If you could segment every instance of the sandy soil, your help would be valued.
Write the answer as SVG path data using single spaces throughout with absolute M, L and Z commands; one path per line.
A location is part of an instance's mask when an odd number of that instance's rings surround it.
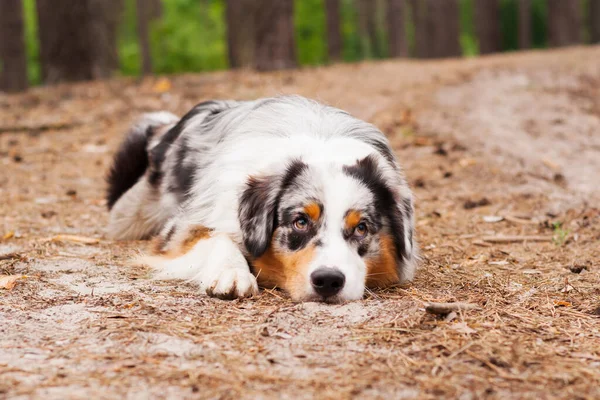
M 600 166 L 600 47 L 438 62 L 379 62 L 267 74 L 245 72 L 179 76 L 165 82 L 121 80 L 35 89 L 20 96 L 0 96 L 0 275 L 25 275 L 12 290 L 0 289 L 0 398 L 320 398 L 600 398 L 600 221 L 598 177 Z M 413 284 L 369 294 L 363 301 L 341 305 L 295 304 L 279 291 L 265 291 L 251 300 L 228 302 L 207 298 L 185 283 L 149 282 L 147 269 L 129 266 L 127 261 L 148 243 L 114 243 L 105 238 L 104 172 L 127 126 L 138 113 L 164 108 L 181 114 L 198 101 L 213 98 L 250 98 L 281 93 L 299 93 L 336 105 L 378 125 L 390 137 L 417 195 L 418 233 L 424 259 Z M 480 309 L 461 313 L 451 322 L 425 313 L 424 304 L 429 301 L 465 301 L 479 304 Z M 492 242 L 500 235 L 537 236 L 545 241 Z M 84 244 L 61 236 L 67 234 L 97 239 L 97 243 Z

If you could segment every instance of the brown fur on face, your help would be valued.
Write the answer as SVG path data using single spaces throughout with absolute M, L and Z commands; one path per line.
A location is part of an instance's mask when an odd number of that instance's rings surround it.
M 310 263 L 314 257 L 315 249 L 314 245 L 310 245 L 299 251 L 293 252 L 287 252 L 277 248 L 274 244 L 272 239 L 271 243 L 267 251 L 260 257 L 252 262 L 259 286 L 270 288 L 278 287 L 288 292 L 292 298 L 297 299 L 301 298 L 304 294 L 307 280 L 307 271 Z M 277 236 L 276 231 L 273 238 Z
M 381 234 L 380 239 L 380 247 L 378 255 L 376 257 L 366 260 L 367 271 L 367 275 L 366 287 L 379 288 L 388 286 L 399 282 L 399 278 L 397 269 L 396 254 L 396 249 L 392 237 L 385 234 Z
M 345 219 L 345 226 L 347 230 L 351 230 L 355 228 L 361 221 L 362 219 L 362 215 L 359 211 L 353 210 L 351 210 L 346 214 Z
M 321 207 L 316 203 L 308 203 L 304 208 L 304 212 L 314 221 L 318 221 L 320 217 L 321 213 Z
M 161 237 L 157 238 L 154 242 L 153 247 L 153 254 L 160 255 L 169 258 L 175 258 L 183 255 L 191 250 L 198 241 L 209 238 L 213 230 L 202 226 L 193 226 L 183 233 L 178 235 L 176 234 L 168 241 Z

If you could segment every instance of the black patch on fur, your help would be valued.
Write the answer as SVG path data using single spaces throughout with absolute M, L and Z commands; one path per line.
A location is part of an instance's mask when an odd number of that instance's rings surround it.
M 172 238 L 176 231 L 176 227 L 174 224 L 169 230 L 165 236 L 164 240 L 166 244 L 167 243 L 170 242 L 171 238 Z
M 411 219 L 413 211 L 413 206 L 412 199 L 408 198 L 405 198 L 402 200 L 405 207 L 405 211 L 407 219 Z M 413 240 L 413 230 L 409 228 L 408 236 L 409 234 L 408 240 L 411 245 L 411 247 L 414 247 Z
M 311 223 L 306 231 L 302 232 L 295 231 L 290 224 L 289 230 L 281 239 L 282 244 L 290 250 L 293 251 L 297 251 L 305 248 L 316 235 L 317 233 L 317 227 Z
M 395 159 L 393 154 L 390 148 L 386 142 L 374 139 L 369 139 L 371 140 L 367 140 L 367 143 L 373 146 L 390 164 L 396 168 Z
M 277 199 L 280 200 L 282 196 L 284 191 L 289 188 L 292 184 L 309 166 L 300 160 L 296 159 L 291 161 L 287 168 L 284 176 L 281 183 L 281 190 Z
M 355 178 L 364 183 L 374 195 L 376 209 L 383 213 L 384 217 L 388 219 L 398 258 L 401 259 L 407 257 L 404 238 L 404 232 L 403 215 L 397 203 L 393 192 L 386 182 L 378 169 L 376 161 L 371 155 L 367 157 L 358 161 L 354 166 L 344 166 L 344 172 L 350 176 Z
M 369 243 L 361 243 L 358 247 L 357 251 L 358 251 L 359 256 L 362 257 L 368 252 L 369 247 Z
M 177 151 L 175 163 L 175 167 L 173 173 L 173 186 L 168 188 L 170 191 L 176 193 L 184 201 L 188 199 L 194 181 L 196 166 L 192 165 L 185 165 L 184 163 L 188 154 L 189 149 L 186 142 L 185 138 L 181 138 L 183 139 L 181 144 Z
M 149 164 L 148 155 L 146 149 L 149 138 L 154 132 L 151 126 L 144 132 L 135 129 L 128 134 L 120 146 L 113 159 L 113 163 L 106 178 L 108 185 L 106 197 L 108 209 L 110 210 L 122 195 L 128 190 L 136 184 L 139 178 L 143 176 Z
M 306 247 L 316 232 L 311 232 L 309 231 L 305 233 L 292 232 L 288 235 L 287 242 L 287 247 L 292 251 L 297 251 Z
M 159 143 L 151 150 L 149 160 L 150 158 L 151 172 L 149 178 L 150 184 L 157 187 L 162 178 L 161 166 L 165 159 L 168 150 L 181 134 L 187 122 L 199 114 L 210 110 L 209 115 L 216 114 L 223 110 L 222 108 L 218 107 L 219 102 L 215 101 L 207 101 L 198 104 L 180 119 L 177 124 L 164 134 Z
M 238 214 L 245 246 L 249 253 L 256 258 L 260 257 L 268 248 L 274 231 L 278 225 L 277 211 L 282 194 L 289 188 L 297 177 L 303 172 L 307 165 L 299 160 L 293 160 L 286 169 L 282 177 L 272 176 L 258 178 L 250 177 L 241 196 Z M 263 230 L 261 234 L 258 229 Z

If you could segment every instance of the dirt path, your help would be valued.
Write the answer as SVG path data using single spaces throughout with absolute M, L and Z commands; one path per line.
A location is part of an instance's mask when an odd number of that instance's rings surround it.
M 35 90 L 20 96 L 0 98 L 0 274 L 28 275 L 11 290 L 0 289 L 0 398 L 223 398 L 484 398 L 600 398 L 600 221 L 598 177 L 600 166 L 600 47 L 439 62 L 390 62 L 347 65 L 272 74 L 233 73 L 181 76 L 167 82 L 122 80 Z M 138 113 L 163 108 L 179 113 L 207 98 L 249 98 L 280 93 L 299 93 L 336 105 L 377 124 L 389 135 L 417 195 L 418 230 L 424 261 L 412 285 L 369 294 L 365 300 L 344 305 L 294 304 L 279 292 L 266 291 L 252 301 L 225 302 L 200 296 L 191 285 L 147 281 L 148 270 L 127 266 L 127 261 L 148 243 L 115 243 L 104 239 L 103 175 L 127 125 Z M 480 304 L 480 310 L 466 312 L 449 322 L 424 313 L 425 301 L 466 301 Z M 500 235 L 541 236 L 549 241 L 504 243 L 485 241 Z M 67 234 L 99 239 L 98 243 L 84 244 L 56 237 Z

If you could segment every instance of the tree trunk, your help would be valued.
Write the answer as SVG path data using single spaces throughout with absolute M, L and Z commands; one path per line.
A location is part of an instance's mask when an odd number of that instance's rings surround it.
M 519 49 L 527 49 L 531 48 L 531 0 L 519 0 L 518 9 L 518 18 L 519 24 L 518 33 Z
M 443 57 L 462 57 L 463 53 L 460 41 L 461 28 L 460 21 L 460 0 L 448 0 L 444 2 L 443 17 L 446 21 L 446 27 L 445 32 L 440 32 L 439 38 L 445 38 L 445 50 L 442 54 Z
M 410 4 L 413 12 L 415 24 L 415 53 L 418 58 L 435 58 L 454 57 L 462 55 L 462 51 L 459 38 L 460 34 L 459 4 L 457 0 L 446 0 L 442 1 L 434 0 L 412 0 Z
M 581 2 L 578 0 L 548 0 L 548 32 L 549 44 L 553 47 L 559 47 L 577 44 L 581 42 L 581 27 L 582 17 Z
M 138 38 L 141 56 L 141 71 L 143 75 L 148 75 L 152 74 L 152 63 L 150 43 L 149 33 L 150 11 L 151 11 L 150 2 L 146 0 L 136 0 L 136 7 L 137 29 Z
M 149 1 L 148 8 L 149 6 L 148 16 L 149 14 L 149 19 L 152 20 L 158 19 L 162 16 L 163 10 L 162 4 L 162 0 L 147 0 Z
M 372 58 L 376 52 L 376 42 L 377 40 L 374 25 L 374 15 L 376 12 L 376 0 L 357 0 L 358 22 L 358 31 L 361 43 L 362 55 L 365 58 Z
M 294 10 L 294 4 L 293 0 L 278 0 L 274 2 L 270 0 L 253 0 L 256 6 L 255 11 L 256 42 L 255 43 L 255 65 L 258 70 L 274 70 L 292 68 L 297 65 L 296 59 L 294 21 L 293 22 Z
M 451 57 L 460 56 L 462 53 L 459 38 L 460 33 L 459 14 L 459 7 L 458 0 L 446 0 L 442 1 L 436 0 L 427 0 L 426 3 L 427 8 L 426 15 L 428 33 L 430 57 L 437 58 Z
M 590 35 L 590 39 L 591 43 L 600 43 L 600 0 L 589 0 L 589 17 Z
M 343 45 L 341 28 L 340 13 L 340 0 L 325 0 L 325 6 L 326 22 L 327 34 L 328 56 L 330 62 L 335 62 L 340 60 L 342 55 L 342 49 Z
M 475 0 L 475 24 L 479 45 L 479 54 L 488 54 L 498 52 L 500 52 L 502 48 L 502 38 L 500 26 L 501 22 L 499 0 Z
M 110 76 L 113 71 L 119 69 L 118 40 L 118 31 L 125 5 L 123 0 L 92 0 L 92 12 L 95 16 L 94 21 L 95 27 L 94 27 L 97 37 L 105 38 L 98 43 L 105 43 L 105 46 L 98 58 L 105 60 L 104 77 Z
M 226 7 L 227 34 L 228 50 L 228 55 L 230 68 L 242 68 L 251 67 L 254 63 L 255 39 L 255 13 L 253 0 L 226 0 Z
M 405 0 L 387 0 L 387 15 L 388 35 L 389 55 L 392 57 L 408 57 L 408 50 L 405 32 L 405 26 L 404 22 L 405 14 Z
M 40 55 L 42 76 L 45 83 L 54 83 L 64 81 L 73 81 L 88 80 L 108 77 L 118 64 L 116 45 L 116 31 L 122 4 L 120 0 L 116 0 L 109 2 L 102 0 L 62 0 L 58 3 L 54 0 L 37 0 L 36 4 L 38 16 L 38 29 L 40 45 Z
M 0 59 L 2 62 L 2 72 L 0 76 L 0 90 L 15 92 L 25 90 L 28 86 L 26 49 L 24 33 L 23 6 L 21 0 L 0 0 Z

